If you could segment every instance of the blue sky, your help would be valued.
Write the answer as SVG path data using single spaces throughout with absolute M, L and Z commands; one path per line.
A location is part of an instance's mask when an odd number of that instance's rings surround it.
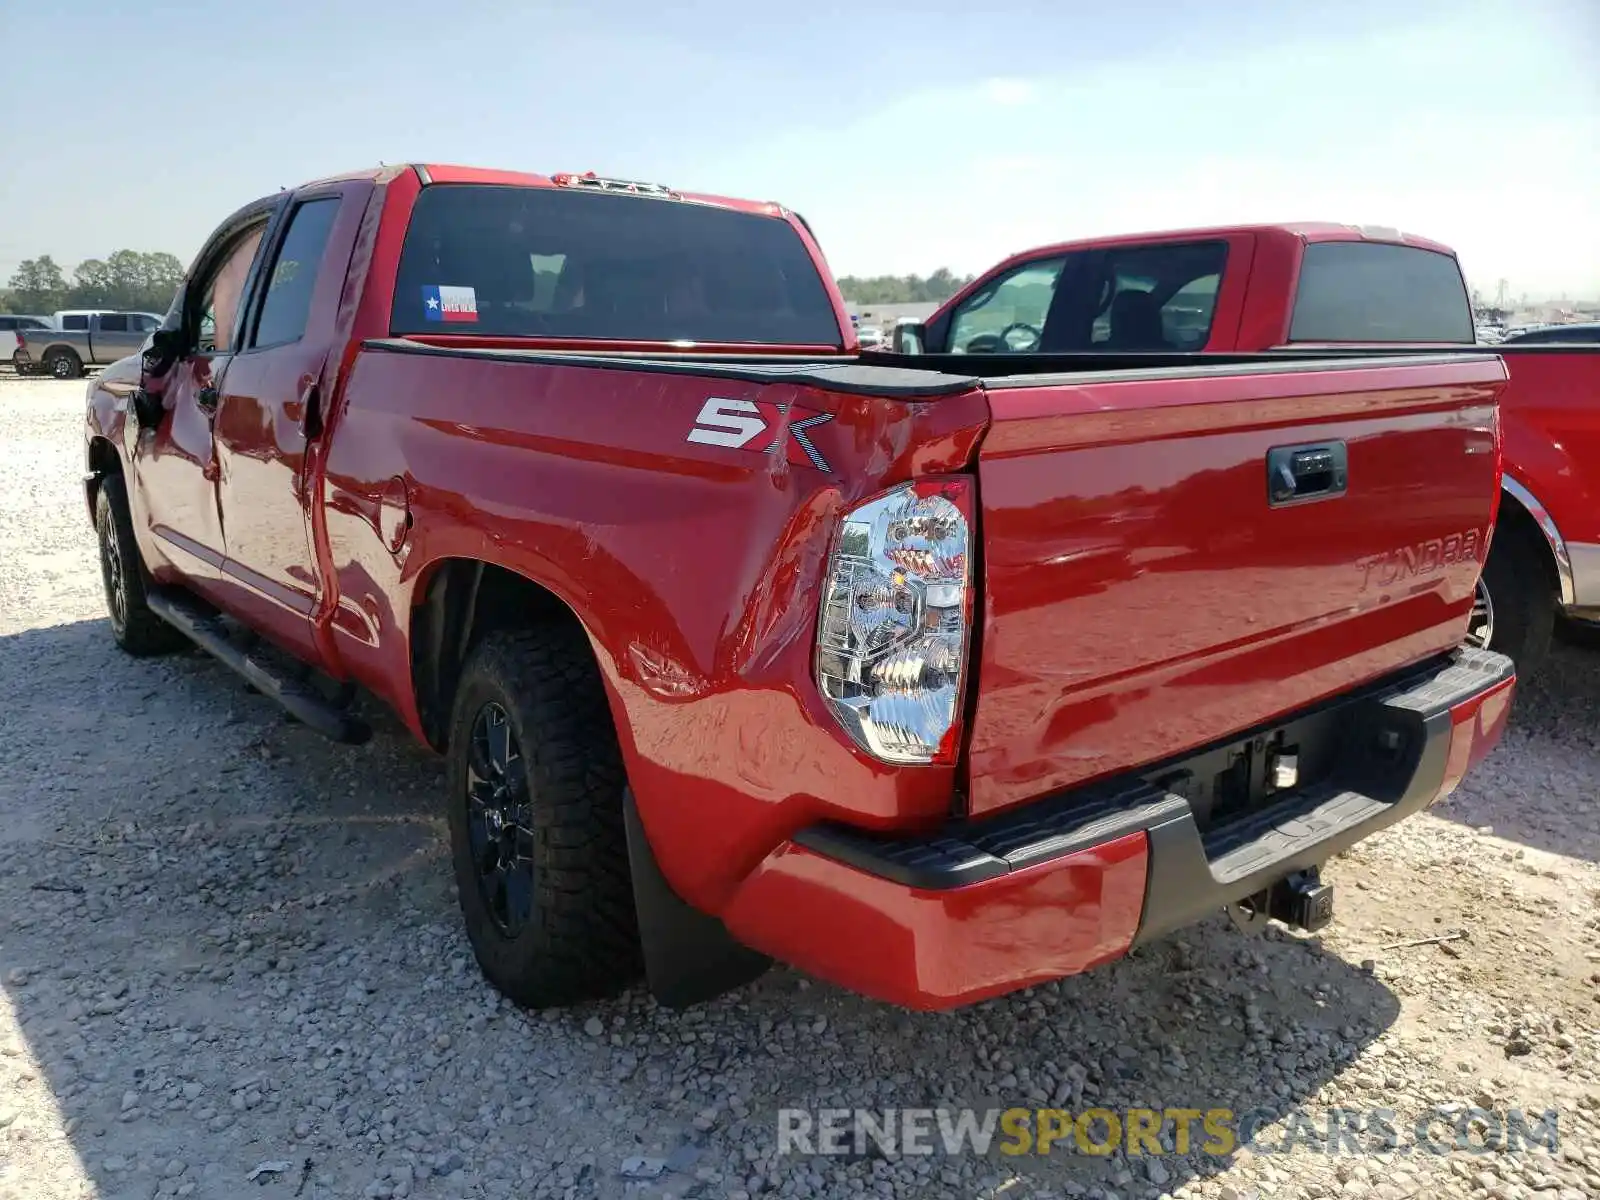
M 1396 225 L 1455 245 L 1474 286 L 1534 295 L 1600 296 L 1600 7 L 1596 0 L 1388 0 L 1220 0 L 885 4 L 596 1 L 587 5 L 485 0 L 282 0 L 262 6 L 177 0 L 138 7 L 97 0 L 63 4 L 0 0 L 11 121 L 0 182 L 0 282 L 22 258 L 45 251 L 66 265 L 125 246 L 190 255 L 220 217 L 258 194 L 374 161 L 449 161 L 543 171 L 586 170 L 785 202 L 808 216 L 839 274 L 981 269 L 1011 251 L 1066 237 L 1249 220 L 1329 220 Z M 15 37 L 37 47 L 74 46 L 73 61 L 11 52 Z

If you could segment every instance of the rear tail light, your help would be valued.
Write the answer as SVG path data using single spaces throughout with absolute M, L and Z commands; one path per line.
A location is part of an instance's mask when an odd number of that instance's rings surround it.
M 862 504 L 844 515 L 833 545 L 819 617 L 816 668 L 817 684 L 838 721 L 858 744 L 880 760 L 893 763 L 947 763 L 955 761 L 972 610 L 971 562 L 972 492 L 969 479 L 948 477 L 919 480 Z
M 23 335 L 21 331 L 18 330 L 13 332 L 18 350 L 25 347 L 26 343 Z

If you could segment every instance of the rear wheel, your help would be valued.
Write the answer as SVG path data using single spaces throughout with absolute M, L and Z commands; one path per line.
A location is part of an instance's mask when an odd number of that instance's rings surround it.
M 1493 598 L 1481 574 L 1475 588 L 1474 602 L 1469 621 L 1467 643 L 1474 647 L 1488 649 L 1493 645 L 1494 625 L 1494 613 Z
M 624 769 L 606 698 L 587 640 L 568 628 L 552 627 L 489 634 L 464 665 L 453 708 L 449 739 L 449 821 L 458 894 L 470 943 L 487 978 L 511 1000 L 530 1007 L 562 1005 L 615 993 L 640 975 L 642 966 L 623 819 Z
M 83 374 L 83 365 L 76 353 L 70 350 L 58 350 L 51 353 L 45 362 L 46 370 L 56 379 L 75 379 Z
M 167 653 L 185 646 L 185 637 L 151 610 L 146 601 L 147 577 L 133 532 L 124 481 L 119 474 L 102 478 L 96 495 L 96 523 L 105 596 L 114 640 L 125 651 L 138 657 Z
M 1512 657 L 1522 678 L 1532 678 L 1548 655 L 1555 621 L 1556 597 L 1540 547 L 1534 547 L 1516 528 L 1503 526 L 1493 541 L 1480 581 L 1468 640 Z M 1474 641 L 1473 632 L 1483 632 L 1486 616 L 1488 636 L 1481 641 Z

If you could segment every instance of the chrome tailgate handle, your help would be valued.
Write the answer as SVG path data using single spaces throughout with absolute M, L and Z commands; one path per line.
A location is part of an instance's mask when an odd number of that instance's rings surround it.
M 1346 493 L 1348 481 L 1347 449 L 1343 440 L 1308 445 L 1277 447 L 1267 451 L 1266 462 L 1269 504 L 1279 506 L 1308 500 L 1336 498 Z

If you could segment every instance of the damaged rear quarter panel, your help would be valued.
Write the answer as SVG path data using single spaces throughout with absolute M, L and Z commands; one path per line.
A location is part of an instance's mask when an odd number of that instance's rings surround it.
M 639 812 L 666 877 L 686 900 L 714 913 L 736 884 L 782 839 L 802 825 L 833 816 L 865 827 L 936 823 L 950 810 L 954 767 L 888 767 L 857 751 L 824 706 L 811 676 L 817 606 L 830 541 L 840 510 L 919 474 L 962 470 L 971 462 L 988 416 L 981 391 L 917 402 L 837 393 L 797 385 L 460 357 L 430 357 L 364 352 L 353 375 L 328 467 L 328 525 L 332 558 L 341 565 L 335 631 L 354 672 L 392 677 L 400 670 L 410 603 L 388 613 L 386 596 L 411 596 L 436 562 L 458 556 L 492 562 L 540 583 L 568 603 L 588 631 L 608 687 Z M 708 398 L 742 401 L 779 424 L 742 447 L 688 441 Z M 398 561 L 379 545 L 361 503 L 396 475 L 405 478 L 416 529 Z M 831 472 L 787 451 L 786 423 L 804 413 L 830 416 L 804 430 Z M 400 650 L 381 650 L 358 633 L 376 621 L 378 642 L 399 642 Z

